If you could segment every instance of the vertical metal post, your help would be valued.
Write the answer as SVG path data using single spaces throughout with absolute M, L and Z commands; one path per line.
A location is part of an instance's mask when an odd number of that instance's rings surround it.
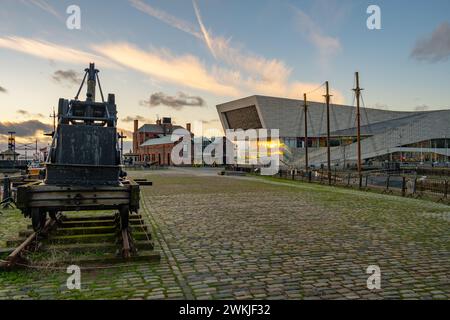
M 402 196 L 404 197 L 406 194 L 406 177 L 403 176 L 402 179 Z
M 55 112 L 55 108 L 53 108 L 53 114 L 49 117 L 53 118 L 53 135 L 55 134 L 56 130 L 56 120 L 57 116 Z
M 330 82 L 326 81 L 326 96 L 325 94 L 326 102 L 327 123 L 327 164 L 328 168 L 327 172 L 328 178 L 328 184 L 331 185 L 331 160 L 330 139 L 330 97 L 331 97 L 329 93 L 329 83 Z
M 361 150 L 361 127 L 360 100 L 360 95 L 362 90 L 359 85 L 359 73 L 357 72 L 355 73 L 356 83 L 356 88 L 354 89 L 356 97 L 357 107 L 357 164 L 359 180 L 359 186 L 361 189 L 362 185 L 362 181 L 361 177 L 362 171 Z
M 123 159 L 124 161 L 124 157 L 123 148 L 124 147 L 123 140 L 128 137 L 126 135 L 125 137 L 122 130 L 121 132 L 118 136 L 120 140 L 120 155 L 121 160 L 120 161 L 122 165 L 124 163 Z
M 304 127 L 305 153 L 305 164 L 306 172 L 308 172 L 309 170 L 308 147 L 308 130 L 307 111 L 307 107 L 308 109 L 307 102 L 307 97 L 305 92 L 304 97 Z

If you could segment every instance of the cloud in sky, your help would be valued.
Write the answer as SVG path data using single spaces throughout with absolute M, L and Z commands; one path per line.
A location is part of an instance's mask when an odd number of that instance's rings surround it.
M 22 122 L 0 122 L 0 132 L 4 133 L 12 131 L 16 132 L 16 136 L 21 137 L 26 137 L 35 136 L 41 132 L 49 132 L 53 130 L 53 127 L 50 125 L 37 120 L 30 120 Z
M 149 100 L 145 101 L 141 101 L 141 105 L 145 106 L 154 107 L 162 105 L 178 110 L 182 109 L 184 107 L 202 107 L 206 105 L 204 99 L 198 96 L 190 96 L 180 91 L 177 95 L 173 96 L 168 95 L 162 92 L 158 92 L 151 95 Z
M 233 46 L 230 39 L 214 36 L 204 25 L 198 5 L 194 0 L 193 5 L 200 30 L 188 22 L 175 17 L 159 9 L 154 8 L 141 0 L 130 0 L 133 6 L 139 10 L 169 25 L 195 37 L 203 41 L 214 58 L 228 66 L 227 68 L 213 66 L 209 72 L 215 79 L 221 79 L 221 83 L 227 83 L 229 87 L 233 87 L 234 94 L 226 94 L 234 97 L 244 94 L 260 94 L 281 96 L 293 98 L 300 98 L 302 93 L 310 91 L 318 85 L 317 83 L 307 83 L 290 81 L 292 70 L 284 62 L 277 59 L 269 59 L 250 52 L 245 51 L 239 47 Z M 339 40 L 324 36 L 314 29 L 315 25 L 308 16 L 309 35 L 320 47 L 324 57 L 329 54 L 327 50 L 340 48 Z M 341 93 L 333 91 L 335 103 L 343 103 L 343 97 Z M 322 93 L 315 92 L 310 98 L 319 101 L 323 100 Z
M 417 60 L 422 61 L 433 63 L 447 61 L 450 56 L 450 25 L 448 22 L 444 22 L 437 27 L 432 33 L 432 34 L 417 41 L 411 53 L 411 57 Z
M 133 117 L 132 116 L 128 116 L 120 120 L 123 122 L 127 123 L 134 122 L 134 120 L 137 120 L 143 122 L 150 122 L 152 121 L 144 117 L 137 115 Z
M 268 59 L 248 52 L 244 52 L 240 49 L 231 45 L 231 40 L 220 37 L 215 37 L 207 30 L 202 21 L 201 14 L 197 4 L 194 0 L 193 3 L 194 10 L 201 30 L 197 32 L 197 28 L 188 22 L 175 17 L 161 10 L 155 8 L 145 3 L 141 0 L 130 0 L 134 7 L 147 14 L 169 25 L 195 37 L 205 42 L 212 55 L 217 59 L 221 60 L 227 64 L 234 67 L 241 68 L 245 71 L 266 81 L 274 77 L 285 78 L 290 75 L 291 71 L 283 62 L 275 59 Z
M 102 67 L 120 68 L 122 66 L 136 70 L 156 80 L 187 88 L 199 90 L 223 97 L 231 97 L 235 98 L 245 95 L 258 94 L 297 98 L 301 97 L 303 92 L 307 92 L 317 87 L 318 83 L 305 83 L 291 80 L 292 69 L 279 59 L 269 59 L 247 51 L 233 45 L 230 40 L 212 35 L 201 22 L 203 26 L 202 31 L 198 32 L 198 27 L 152 7 L 139 0 L 131 0 L 131 4 L 136 8 L 174 27 L 203 41 L 207 38 L 209 42 L 209 46 L 215 55 L 217 64 L 208 65 L 198 57 L 191 54 L 174 55 L 169 49 L 142 49 L 133 44 L 125 42 L 112 42 L 92 45 L 91 50 L 87 51 L 78 50 L 67 46 L 38 39 L 9 36 L 0 37 L 0 47 L 21 52 L 44 59 L 82 65 L 90 61 L 94 61 Z M 316 92 L 308 97 L 311 100 L 323 101 L 322 92 Z M 335 104 L 343 101 L 342 96 L 339 92 L 333 92 Z M 200 11 L 197 5 L 197 14 L 200 19 Z
M 0 87 L 0 93 L 7 93 L 7 89 L 1 86 Z
M 66 46 L 57 44 L 43 40 L 12 36 L 6 36 L 4 37 L 0 37 L 0 48 L 3 48 L 20 52 L 37 57 L 50 60 L 75 64 L 85 65 L 89 62 L 95 61 L 99 65 L 103 67 L 113 67 L 117 68 L 117 66 L 102 57 L 88 52 L 79 50 Z
M 44 115 L 40 113 L 34 114 L 36 113 L 31 113 L 26 110 L 22 109 L 20 109 L 16 111 L 16 113 L 24 117 L 42 118 L 44 118 Z
M 58 70 L 53 73 L 52 78 L 55 81 L 59 83 L 67 83 L 70 85 L 75 85 L 80 84 L 82 79 L 80 78 L 78 73 L 74 70 L 71 69 L 67 70 Z
M 56 10 L 53 6 L 50 5 L 47 1 L 43 0 L 21 0 L 22 3 L 29 4 L 33 5 L 46 12 L 56 17 L 61 19 L 62 17 Z
M 212 41 L 207 30 L 206 29 L 202 21 L 201 15 L 196 0 L 192 0 L 193 5 L 194 9 L 197 19 L 201 31 L 205 42 L 210 51 L 213 56 L 213 57 L 217 59 L 216 54 L 213 47 Z
M 198 58 L 192 55 L 188 54 L 180 56 L 176 56 L 166 49 L 160 50 L 143 50 L 138 48 L 132 44 L 121 42 L 123 43 L 107 43 L 93 46 L 94 50 L 98 53 L 124 66 L 141 72 L 164 81 L 225 96 L 235 96 L 239 95 L 239 91 L 232 85 L 223 83 L 220 78 L 214 76 Z
M 296 15 L 296 22 L 301 33 L 305 35 L 310 42 L 316 47 L 319 53 L 320 62 L 325 66 L 327 66 L 329 59 L 340 52 L 341 52 L 342 46 L 338 38 L 333 37 L 323 34 L 318 24 L 313 20 L 304 12 L 298 8 L 294 8 Z
M 200 39 L 202 38 L 202 34 L 196 30 L 196 28 L 190 23 L 176 17 L 156 8 L 151 6 L 147 4 L 141 0 L 129 0 L 129 1 L 133 7 L 169 25 L 182 31 L 190 34 Z

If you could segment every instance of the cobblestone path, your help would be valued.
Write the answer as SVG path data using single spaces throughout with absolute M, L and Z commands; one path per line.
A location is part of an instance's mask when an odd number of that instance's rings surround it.
M 152 187 L 143 187 L 142 213 L 152 226 L 154 239 L 162 257 L 160 264 L 144 264 L 113 270 L 82 271 L 82 290 L 76 292 L 65 289 L 66 274 L 62 271 L 50 273 L 44 276 L 38 272 L 23 271 L 0 275 L 0 298 L 60 298 L 197 299 L 428 299 L 450 299 L 450 208 L 436 203 L 301 183 L 277 182 L 272 179 L 223 177 L 207 170 L 177 169 L 144 174 L 155 183 Z M 367 267 L 375 264 L 381 269 L 381 290 L 367 289 Z

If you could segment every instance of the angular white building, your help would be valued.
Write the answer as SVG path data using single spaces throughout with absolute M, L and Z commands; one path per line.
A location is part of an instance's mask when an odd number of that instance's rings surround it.
M 423 162 L 436 162 L 445 163 L 449 161 L 450 153 L 450 110 L 414 112 L 406 112 L 392 111 L 369 108 L 361 108 L 361 137 L 362 157 L 364 162 L 383 162 L 387 161 L 416 163 Z M 229 129 L 279 129 L 281 139 L 287 148 L 284 161 L 289 164 L 300 166 L 304 165 L 304 148 L 305 144 L 304 131 L 304 114 L 303 101 L 299 100 L 262 96 L 257 95 L 217 105 L 217 110 L 224 130 Z M 331 160 L 333 165 L 345 166 L 356 162 L 357 155 L 356 132 L 356 107 L 332 104 L 330 108 L 330 132 Z M 322 102 L 308 102 L 308 131 L 309 163 L 316 166 L 327 163 L 326 132 L 326 105 Z

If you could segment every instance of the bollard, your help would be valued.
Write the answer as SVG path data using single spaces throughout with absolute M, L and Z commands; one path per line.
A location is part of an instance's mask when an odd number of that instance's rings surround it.
M 406 193 L 406 177 L 403 176 L 402 179 L 402 196 L 405 197 Z
M 417 176 L 414 180 L 413 189 L 413 195 L 415 195 L 417 190 L 416 188 L 417 184 Z
M 448 188 L 449 184 L 448 180 L 445 180 L 444 187 L 444 198 L 447 198 L 448 196 Z

